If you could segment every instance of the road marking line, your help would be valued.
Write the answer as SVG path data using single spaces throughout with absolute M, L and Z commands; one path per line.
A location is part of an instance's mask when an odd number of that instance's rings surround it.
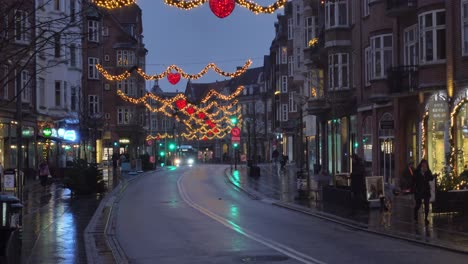
M 179 191 L 182 198 L 188 205 L 216 221 L 240 234 L 260 243 L 266 246 L 286 255 L 303 263 L 326 264 L 323 262 L 305 254 L 297 251 L 289 247 L 262 236 L 242 227 L 227 219 L 220 216 L 197 204 L 191 199 L 185 190 L 182 181 L 185 176 L 184 174 L 178 179 L 177 184 Z

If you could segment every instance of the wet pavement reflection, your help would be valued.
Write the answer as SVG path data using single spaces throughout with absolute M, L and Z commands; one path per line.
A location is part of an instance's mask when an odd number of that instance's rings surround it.
M 378 231 L 400 235 L 418 240 L 422 240 L 458 248 L 468 251 L 468 216 L 456 213 L 448 214 L 439 214 L 431 213 L 429 226 L 424 226 L 421 216 L 419 224 L 413 221 L 413 195 L 408 195 L 392 196 L 393 204 L 391 212 L 384 214 L 379 208 L 375 208 L 368 210 L 358 210 L 337 205 L 323 203 L 321 197 L 321 190 L 324 185 L 328 185 L 330 181 L 329 177 L 315 175 L 310 177 L 311 187 L 312 190 L 309 195 L 309 199 L 299 199 L 299 193 L 297 189 L 296 170 L 293 166 L 287 166 L 285 170 L 280 170 L 278 166 L 274 164 L 260 164 L 261 173 L 261 177 L 248 177 L 248 169 L 244 166 L 239 166 L 237 175 L 231 178 L 235 185 L 242 186 L 260 193 L 265 197 L 296 205 L 299 205 L 315 211 L 337 216 L 363 224 L 368 228 Z
M 46 190 L 36 182 L 27 187 L 24 193 L 23 224 L 23 232 L 22 263 L 86 263 L 86 256 L 83 236 L 83 232 L 98 206 L 101 199 L 100 195 L 76 196 L 72 196 L 70 190 L 64 188 L 58 183 L 54 183 Z

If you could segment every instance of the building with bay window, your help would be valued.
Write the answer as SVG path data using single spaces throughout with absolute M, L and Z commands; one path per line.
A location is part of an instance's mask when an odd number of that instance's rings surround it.
M 99 8 L 92 4 L 84 10 L 84 27 L 83 31 L 85 36 L 83 43 L 83 76 L 82 80 L 83 92 L 83 99 L 81 113 L 81 129 L 86 147 L 82 157 L 99 163 L 110 158 L 114 154 L 126 154 L 131 159 L 135 159 L 147 151 L 145 139 L 147 135 L 148 114 L 144 106 L 124 101 L 115 91 L 121 91 L 126 97 L 137 98 L 146 94 L 145 81 L 141 76 L 134 74 L 125 80 L 113 81 L 108 80 L 97 70 L 96 65 L 100 64 L 111 74 L 119 74 L 136 66 L 145 69 L 145 58 L 147 53 L 143 41 L 142 12 L 138 5 L 133 5 L 127 8 L 110 10 Z
M 468 167 L 467 143 L 468 133 L 466 115 L 468 68 L 467 56 L 468 44 L 468 0 L 445 1 L 324 1 L 317 15 L 323 23 L 324 34 L 313 45 L 304 50 L 305 60 L 311 75 L 306 81 L 311 93 L 307 107 L 308 112 L 317 117 L 317 128 L 315 161 L 332 174 L 352 172 L 351 155 L 356 153 L 363 158 L 366 168 L 366 174 L 384 176 L 385 182 L 397 184 L 404 168 L 411 162 L 415 167 L 422 158 L 427 159 L 433 172 L 442 174 L 449 165 L 459 174 Z

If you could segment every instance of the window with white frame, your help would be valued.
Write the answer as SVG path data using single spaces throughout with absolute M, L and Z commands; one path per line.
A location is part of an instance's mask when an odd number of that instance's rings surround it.
M 28 14 L 26 11 L 20 10 L 15 10 L 14 23 L 15 40 L 18 42 L 23 42 L 21 43 L 27 42 L 31 39 L 30 38 L 29 32 L 30 34 L 29 27 Z
M 289 112 L 297 112 L 297 103 L 296 103 L 294 98 L 296 93 L 294 92 L 290 92 L 289 95 Z
M 349 26 L 348 25 L 348 15 L 347 0 L 337 0 L 333 1 L 326 1 L 325 6 L 325 20 L 326 28 L 343 27 Z
M 61 36 L 58 32 L 54 34 L 54 54 L 55 58 L 57 58 L 61 57 Z
M 59 11 L 61 10 L 61 1 L 63 0 L 54 0 L 53 2 L 53 6 L 54 10 Z
M 31 102 L 32 94 L 31 76 L 29 72 L 30 71 L 24 70 L 22 71 L 21 72 L 21 90 L 20 92 L 22 97 L 22 101 L 25 102 Z
M 294 66 L 294 61 L 293 56 L 289 56 L 288 59 L 288 74 L 289 76 L 293 76 Z
M 70 6 L 69 4 L 70 12 L 70 20 L 71 22 L 75 22 L 76 18 L 76 3 L 75 1 L 77 0 L 70 0 Z
M 58 107 L 62 105 L 62 92 L 61 81 L 55 81 L 54 94 L 55 102 L 55 106 Z
M 133 117 L 133 112 L 131 108 L 121 107 L 123 108 L 118 108 L 117 113 L 118 114 L 117 119 L 117 123 L 120 125 L 126 125 L 131 124 L 131 121 Z
M 317 37 L 316 27 L 317 23 L 317 17 L 311 16 L 305 18 L 305 47 L 309 47 L 309 42 L 313 39 Z
M 369 16 L 370 14 L 370 8 L 369 6 L 370 0 L 364 0 L 363 3 L 363 16 Z
M 73 86 L 71 88 L 71 94 L 70 98 L 71 108 L 72 111 L 76 111 L 77 109 L 77 87 Z
M 413 66 L 418 64 L 418 59 L 417 44 L 418 40 L 417 33 L 417 25 L 414 25 L 409 27 L 404 30 L 404 61 L 405 65 L 409 66 Z
M 371 48 L 370 46 L 365 48 L 365 85 L 368 86 L 371 84 L 370 81 L 372 78 L 372 55 Z
M 281 119 L 281 121 L 288 121 L 288 104 L 282 104 Z
M 158 127 L 158 121 L 156 117 L 153 117 L 151 120 L 151 130 L 153 131 L 157 131 Z
M 88 98 L 89 114 L 90 116 L 94 116 L 100 113 L 99 102 L 99 96 L 97 95 L 89 95 Z
M 419 34 L 420 38 L 419 45 L 419 59 L 421 64 L 432 63 L 436 63 L 445 61 L 446 57 L 446 33 L 445 10 L 433 10 L 419 15 Z
M 287 47 L 283 46 L 282 48 L 281 46 L 281 64 L 287 64 L 287 58 L 288 56 Z
M 462 31 L 462 53 L 465 57 L 466 56 L 468 55 L 468 0 L 462 0 L 461 4 L 462 20 L 461 19 L 462 27 L 461 25 Z
M 99 79 L 99 75 L 98 71 L 96 67 L 97 64 L 99 64 L 99 60 L 98 58 L 90 57 L 88 59 L 88 79 L 95 79 L 95 80 Z
M 373 68 L 372 73 L 372 79 L 386 78 L 387 74 L 387 70 L 393 65 L 393 39 L 391 34 L 387 34 L 383 35 L 376 36 L 371 38 L 372 56 L 373 57 L 372 64 Z
M 281 92 L 283 93 L 287 93 L 288 91 L 288 76 L 284 75 L 282 75 L 281 78 Z
M 337 53 L 329 55 L 329 70 L 328 68 L 329 89 L 332 90 L 349 89 L 349 53 Z
M 95 20 L 89 20 L 88 23 L 88 41 L 95 42 L 99 42 L 99 21 Z
M 292 40 L 294 35 L 293 32 L 293 20 L 294 19 L 290 18 L 288 20 L 288 40 Z
M 129 96 L 136 96 L 136 88 L 135 79 L 133 78 L 130 78 L 117 82 L 117 89 L 122 91 L 124 93 Z
M 76 53 L 76 48 L 75 44 L 70 44 L 69 50 L 70 54 L 70 66 L 75 67 L 76 67 L 77 63 L 76 58 L 77 58 Z
M 117 66 L 134 66 L 135 64 L 135 53 L 134 51 L 124 50 L 118 50 L 117 53 Z
M 298 65 L 296 65 L 298 69 L 301 67 L 301 48 L 297 48 L 296 53 L 296 64 Z
M 0 93 L 0 98 L 4 99 L 8 99 L 8 86 L 9 80 L 8 76 L 9 70 L 8 66 L 4 65 L 1 68 L 1 79 L 0 79 L 2 82 Z

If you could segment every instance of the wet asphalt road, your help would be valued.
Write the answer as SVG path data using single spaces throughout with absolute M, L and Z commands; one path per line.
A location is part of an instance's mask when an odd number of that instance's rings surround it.
M 306 215 L 274 206 L 263 201 L 253 200 L 227 183 L 224 176 L 226 166 L 208 165 L 197 165 L 193 167 L 169 168 L 160 172 L 145 175 L 131 184 L 127 189 L 119 205 L 117 217 L 117 237 L 131 263 L 366 263 L 466 263 L 468 256 L 358 231 Z

